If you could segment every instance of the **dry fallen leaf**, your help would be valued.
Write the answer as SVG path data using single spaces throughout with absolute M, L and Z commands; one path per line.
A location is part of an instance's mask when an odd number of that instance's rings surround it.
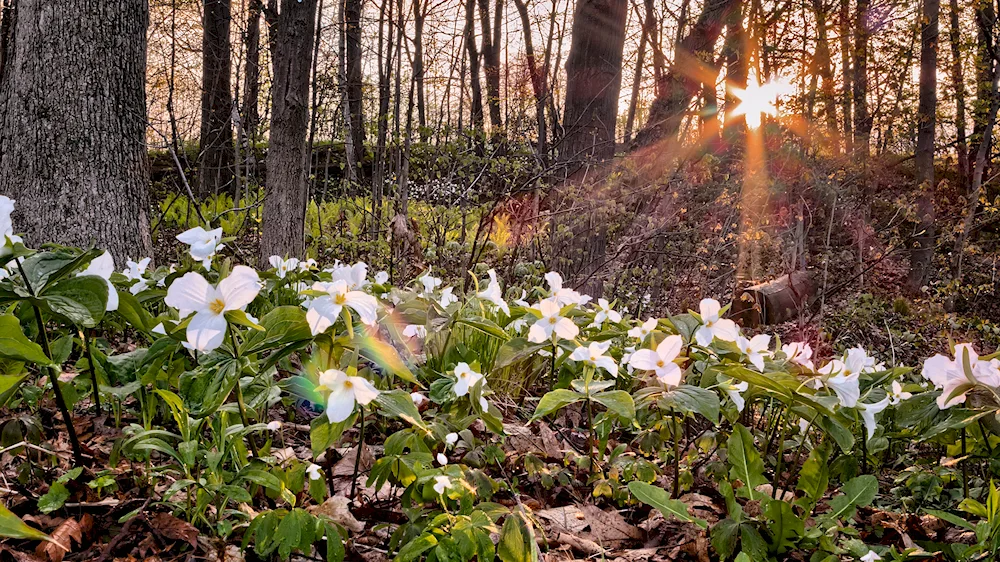
M 51 533 L 52 542 L 45 541 L 39 544 L 36 550 L 36 556 L 54 562 L 61 562 L 66 554 L 71 551 L 74 543 L 78 545 L 82 544 L 84 534 L 93 527 L 93 519 L 89 514 L 85 514 L 79 521 L 73 518 L 68 518 Z
M 178 540 L 189 543 L 192 547 L 196 547 L 199 533 L 198 529 L 186 522 L 167 513 L 157 513 L 152 519 L 151 526 L 156 533 L 168 539 Z
M 306 509 L 315 516 L 325 516 L 353 532 L 358 533 L 364 530 L 365 525 L 356 519 L 349 510 L 350 500 L 343 496 L 334 496 L 327 499 L 322 505 L 316 506 L 310 506 Z

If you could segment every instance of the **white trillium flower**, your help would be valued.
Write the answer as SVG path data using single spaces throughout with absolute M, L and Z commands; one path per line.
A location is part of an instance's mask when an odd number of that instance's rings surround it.
M 622 321 L 622 316 L 619 312 L 612 309 L 609 301 L 603 298 L 598 298 L 598 309 L 595 315 L 594 320 L 592 325 L 599 328 L 603 326 L 604 322 L 609 320 L 616 324 Z
M 454 287 L 448 287 L 442 290 L 441 295 L 438 302 L 442 308 L 446 308 L 450 305 L 454 303 L 458 302 L 458 298 L 453 293 Z
M 701 299 L 699 307 L 703 325 L 695 332 L 695 338 L 698 344 L 705 347 L 711 344 L 715 337 L 723 341 L 735 341 L 739 333 L 737 326 L 732 320 L 720 318 L 721 305 L 716 299 Z
M 424 403 L 428 401 L 427 397 L 421 393 L 417 392 L 411 392 L 410 397 L 415 406 L 419 407 Z
M 479 400 L 479 404 L 482 411 L 487 412 L 488 412 L 489 408 L 489 404 L 485 397 L 481 396 L 480 396 Z
M 16 201 L 8 197 L 9 196 L 0 195 L 0 236 L 9 236 L 13 234 L 13 225 L 11 216 L 15 208 Z
M 320 480 L 322 477 L 322 470 L 320 466 L 312 463 L 307 467 L 306 472 L 311 480 Z
M 877 427 L 875 419 L 875 415 L 886 409 L 890 402 L 890 398 L 888 396 L 877 402 L 872 404 L 858 403 L 857 405 L 860 410 L 867 433 L 867 439 L 871 440 Z
M 277 278 L 284 279 L 288 273 L 296 270 L 299 266 L 299 260 L 295 258 L 284 259 L 280 256 L 275 255 L 269 257 L 269 263 L 276 271 Z
M 448 476 L 440 475 L 434 477 L 434 482 L 433 487 L 434 491 L 438 494 L 444 494 L 445 490 L 452 488 L 452 484 L 451 480 Z
M 997 360 L 981 361 L 971 344 L 956 344 L 954 360 L 939 354 L 925 360 L 921 375 L 943 391 L 936 401 L 940 409 L 946 409 L 966 401 L 966 393 L 977 383 L 996 388 L 1000 386 L 1000 364 Z
M 812 360 L 813 351 L 809 343 L 805 342 L 793 342 L 791 343 L 782 345 L 782 351 L 785 355 L 787 360 L 798 364 L 810 370 L 814 370 L 814 366 Z
M 643 323 L 628 330 L 627 335 L 630 337 L 635 338 L 641 341 L 658 327 L 658 319 L 650 317 Z
M 107 286 L 108 296 L 106 306 L 106 311 L 114 311 L 118 309 L 119 303 L 119 297 L 116 289 L 110 280 L 110 276 L 115 270 L 113 257 L 106 250 L 103 254 L 93 259 L 85 270 L 78 273 L 77 276 L 97 276 L 104 280 Z
M 524 308 L 530 308 L 530 304 L 525 300 L 527 296 L 527 291 L 522 288 L 520 297 L 515 299 L 512 301 L 515 305 L 520 306 Z
M 409 324 L 405 326 L 402 332 L 402 336 L 409 338 L 417 337 L 421 339 L 426 338 L 427 332 L 426 327 L 422 325 Z
M 861 562 L 875 562 L 881 560 L 881 558 L 878 554 L 871 550 L 869 552 L 860 558 Z
M 569 358 L 574 361 L 583 362 L 592 366 L 596 369 L 603 369 L 613 376 L 617 377 L 618 371 L 618 366 L 614 359 L 610 356 L 605 355 L 611 344 L 611 340 L 604 342 L 592 342 L 586 347 L 577 347 L 571 354 Z
M 211 352 L 223 343 L 228 323 L 224 315 L 226 311 L 241 310 L 255 299 L 260 290 L 260 281 L 257 272 L 246 266 L 235 266 L 228 277 L 219 282 L 218 287 L 213 287 L 198 273 L 190 272 L 173 282 L 168 289 L 164 303 L 178 310 L 181 319 L 195 312 L 186 330 L 186 339 L 193 349 L 202 352 Z
M 389 276 L 388 272 L 384 271 L 380 271 L 375 274 L 374 279 L 376 284 L 381 285 L 385 285 L 389 280 Z
M 508 316 L 510 316 L 510 310 L 508 305 L 503 298 L 503 294 L 494 269 L 490 269 L 488 272 L 490 279 L 486 289 L 476 294 L 478 298 L 491 302 L 499 308 Z
M 632 353 L 629 362 L 635 369 L 653 371 L 660 382 L 669 387 L 679 386 L 681 380 L 682 372 L 679 366 L 673 362 L 678 356 L 683 345 L 682 338 L 678 335 L 672 335 L 667 337 L 657 346 L 656 350 L 640 349 Z
M 434 291 L 437 287 L 441 285 L 442 281 L 440 278 L 433 277 L 428 273 L 417 279 L 423 286 L 423 290 L 424 294 L 428 294 Z
M 874 366 L 875 360 L 868 356 L 864 349 L 857 347 L 848 350 L 845 360 L 832 360 L 826 365 L 818 370 L 820 374 L 829 375 L 825 382 L 836 394 L 842 406 L 850 408 L 855 407 L 860 397 L 860 374 Z
M 328 391 L 326 413 L 330 423 L 338 423 L 347 419 L 354 412 L 356 402 L 364 406 L 375 400 L 380 393 L 366 378 L 358 376 L 348 376 L 345 372 L 335 369 L 331 369 L 320 373 L 317 391 Z
M 456 432 L 451 432 L 446 435 L 445 441 L 448 446 L 454 446 L 458 442 L 459 436 Z
M 636 351 L 635 346 L 628 346 L 623 348 L 623 352 L 621 360 L 622 365 L 625 365 L 627 370 L 628 374 L 633 374 L 634 368 L 630 362 L 632 354 Z
M 368 285 L 367 276 L 368 265 L 364 262 L 359 262 L 351 266 L 343 265 L 334 268 L 331 274 L 332 281 L 344 280 L 347 284 L 349 290 L 355 291 L 359 291 L 363 289 Z
M 126 260 L 126 269 L 122 271 L 123 275 L 129 280 L 134 282 L 130 288 L 130 293 L 135 295 L 145 290 L 149 287 L 149 282 L 145 277 L 146 272 L 152 258 L 146 257 L 137 262 L 130 259 Z
M 206 270 L 211 269 L 212 258 L 216 252 L 225 247 L 221 243 L 223 232 L 222 227 L 209 231 L 199 226 L 188 230 L 176 236 L 177 240 L 190 246 L 189 253 L 194 260 L 201 262 Z
M 445 467 L 448 463 L 448 459 L 446 455 L 442 453 L 437 453 L 436 457 L 437 463 Z
M 316 267 L 318 262 L 314 259 L 310 258 L 299 262 L 298 267 L 299 271 L 306 271 Z
M 756 368 L 763 373 L 764 367 L 764 358 L 770 355 L 768 348 L 770 343 L 771 335 L 760 334 L 748 339 L 739 334 L 736 339 L 736 344 L 739 349 Z
M 805 433 L 809 428 L 811 424 L 809 421 L 804 418 L 800 418 L 798 422 L 798 426 L 800 430 L 800 433 Z
M 528 339 L 530 343 L 541 343 L 549 341 L 553 338 L 553 334 L 561 339 L 572 340 L 578 335 L 579 329 L 571 319 L 561 316 L 561 308 L 557 301 L 550 298 L 539 302 L 536 309 L 542 316 L 529 328 Z
M 266 425 L 266 429 L 270 431 L 279 431 L 282 427 L 282 422 L 276 420 L 270 422 Z
M 555 271 L 546 273 L 544 277 L 550 287 L 550 291 L 552 296 L 561 307 L 569 304 L 582 305 L 590 301 L 592 298 L 586 295 L 582 295 L 578 292 L 572 289 L 563 286 L 563 277 Z
M 891 389 L 888 394 L 889 398 L 889 403 L 892 405 L 896 405 L 903 401 L 907 400 L 913 396 L 912 393 L 904 391 L 902 385 L 897 381 L 893 381 L 891 385 Z
M 345 306 L 350 308 L 356 312 L 363 323 L 367 325 L 374 325 L 377 321 L 377 300 L 372 296 L 361 291 L 350 290 L 347 281 L 341 279 L 331 283 L 317 282 L 312 286 L 314 290 L 325 291 L 327 295 L 317 297 L 310 302 L 306 315 L 307 322 L 314 336 L 324 332 L 336 322 Z
M 507 326 L 508 330 L 514 333 L 519 333 L 527 326 L 528 320 L 528 315 L 522 315 L 522 316 L 513 321 Z
M 742 412 L 745 406 L 745 400 L 742 395 L 742 393 L 747 391 L 749 387 L 748 383 L 745 380 L 735 384 L 731 381 L 723 387 L 729 397 L 735 404 L 739 412 Z
M 465 362 L 461 362 L 456 365 L 454 372 L 457 381 L 453 387 L 453 391 L 457 397 L 461 397 L 467 395 L 472 387 L 483 378 L 483 375 L 475 371 Z

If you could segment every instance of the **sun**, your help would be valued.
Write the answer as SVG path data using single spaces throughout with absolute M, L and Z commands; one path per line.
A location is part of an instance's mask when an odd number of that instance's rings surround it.
M 779 97 L 792 91 L 792 86 L 786 82 L 780 81 L 773 81 L 763 84 L 750 83 L 746 89 L 731 87 L 730 91 L 740 102 L 730 115 L 734 117 L 745 115 L 747 126 L 753 129 L 759 128 L 763 114 L 777 115 L 778 111 L 776 104 Z

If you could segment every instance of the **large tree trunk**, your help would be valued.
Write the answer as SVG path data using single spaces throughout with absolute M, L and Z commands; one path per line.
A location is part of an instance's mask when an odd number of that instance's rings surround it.
M 934 173 L 934 145 L 936 118 L 937 58 L 940 0 L 923 0 L 923 28 L 921 38 L 920 76 L 918 110 L 918 134 L 915 160 L 919 193 L 916 206 L 918 221 L 914 238 L 915 245 L 912 251 L 908 283 L 911 290 L 917 291 L 928 282 L 932 265 L 935 244 Z
M 500 43 L 503 8 L 503 0 L 495 0 L 492 26 L 490 22 L 490 13 L 489 0 L 478 0 L 483 39 L 482 50 L 487 92 L 487 105 L 489 113 L 491 126 L 494 135 L 498 134 L 502 126 L 502 121 L 500 99 Z
M 92 244 L 109 250 L 119 261 L 151 255 L 152 248 L 147 211 L 148 170 L 145 137 L 146 118 L 145 81 L 148 10 L 145 0 L 16 0 L 4 19 L 10 27 L 0 84 L 0 192 L 18 200 L 14 230 L 23 232 L 29 245 L 54 242 L 84 246 Z
M 416 95 L 416 105 L 418 116 L 418 126 L 422 140 L 426 140 L 426 108 L 424 78 L 424 54 L 423 47 L 424 25 L 430 0 L 413 0 L 414 27 L 413 50 L 413 77 Z
M 854 137 L 852 147 L 856 158 L 863 160 L 870 155 L 869 141 L 872 124 L 872 119 L 868 111 L 867 100 L 868 87 L 867 68 L 869 35 L 868 20 L 870 0 L 857 0 L 854 27 L 853 73 L 852 80 L 854 110 L 853 123 Z
M 973 107 L 973 133 L 970 144 L 970 153 L 978 154 L 980 145 L 985 142 L 987 156 L 991 151 L 990 140 L 986 137 L 987 119 L 993 96 L 992 85 L 996 68 L 993 63 L 995 56 L 994 36 L 997 16 L 995 9 L 991 1 L 984 0 L 976 3 L 977 41 L 976 74 L 976 101 Z
M 270 255 L 302 256 L 304 249 L 304 228 L 307 193 L 306 175 L 307 169 L 308 98 L 312 41 L 316 22 L 317 0 L 281 0 L 280 12 L 271 14 L 272 54 L 272 117 L 269 148 L 266 159 L 267 169 L 266 189 L 261 240 L 261 262 L 265 263 Z
M 361 44 L 361 0 L 345 0 L 344 6 L 346 29 L 346 59 L 347 99 L 350 115 L 352 142 L 356 161 L 360 163 L 364 158 L 364 143 L 365 137 L 363 119 L 363 94 Z M 361 171 L 360 165 L 356 173 Z
M 714 58 L 715 45 L 730 14 L 741 7 L 741 0 L 706 0 L 702 12 L 690 32 L 680 42 L 671 68 L 657 85 L 657 97 L 650 108 L 650 116 L 644 128 L 636 137 L 636 143 L 641 146 L 660 139 L 675 139 L 693 97 L 702 91 L 703 84 L 710 79 L 711 71 L 704 72 Z
M 615 131 L 622 76 L 622 64 L 628 0 L 578 0 L 574 18 L 570 50 L 566 65 L 567 80 L 564 122 L 565 134 L 561 151 L 561 160 L 571 163 L 592 157 L 599 160 L 613 157 L 615 150 Z
M 839 28 L 841 59 L 841 73 L 843 85 L 840 98 L 843 121 L 843 135 L 845 152 L 852 153 L 853 147 L 852 92 L 853 91 L 851 65 L 851 46 L 849 30 L 851 29 L 850 6 L 850 0 L 840 0 L 839 11 Z
M 816 72 L 822 80 L 821 97 L 825 114 L 827 133 L 830 137 L 828 143 L 835 153 L 840 149 L 837 141 L 838 129 L 836 104 L 834 90 L 834 83 L 831 57 L 828 38 L 827 11 L 824 0 L 813 0 L 812 4 L 817 27 L 817 37 L 815 57 Z
M 223 191 L 232 191 L 234 157 L 232 123 L 231 61 L 231 41 L 230 37 L 231 15 L 230 0 L 204 0 L 202 54 L 202 78 L 200 151 L 197 195 L 205 196 Z

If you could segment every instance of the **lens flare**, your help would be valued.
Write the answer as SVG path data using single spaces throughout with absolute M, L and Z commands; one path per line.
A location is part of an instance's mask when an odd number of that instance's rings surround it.
M 764 114 L 773 115 L 778 115 L 777 103 L 780 96 L 792 93 L 794 89 L 789 83 L 782 81 L 774 81 L 764 84 L 751 83 L 746 89 L 731 87 L 730 91 L 741 103 L 728 115 L 731 117 L 744 116 L 748 127 L 755 129 L 759 127 Z

